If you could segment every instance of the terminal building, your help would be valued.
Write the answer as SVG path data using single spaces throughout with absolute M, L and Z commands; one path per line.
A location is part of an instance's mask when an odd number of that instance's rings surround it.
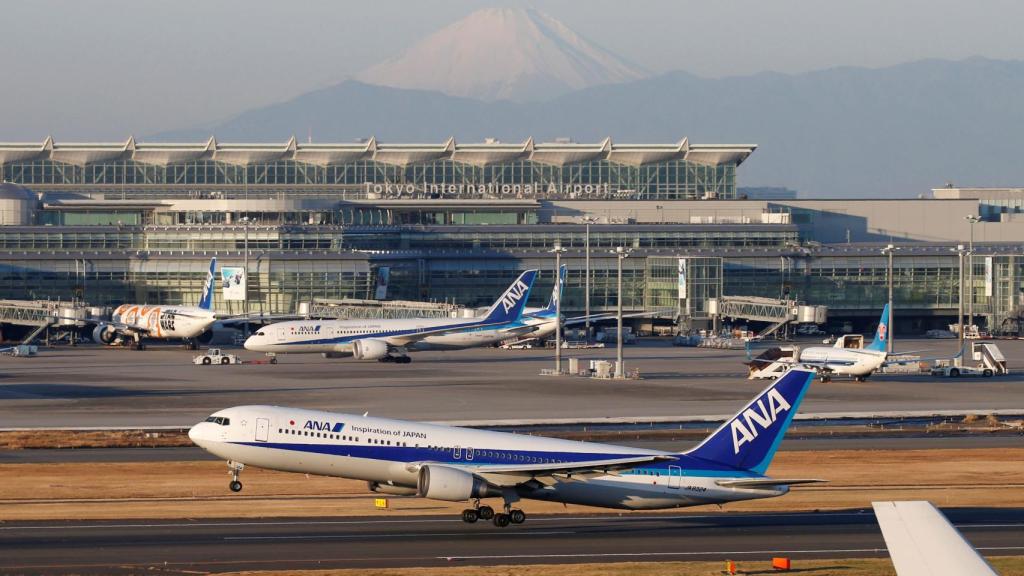
M 873 322 L 886 300 L 887 244 L 894 244 L 894 287 L 899 331 L 921 331 L 953 322 L 959 303 L 959 245 L 975 248 L 965 267 L 967 298 L 982 327 L 1017 331 L 1024 297 L 1024 190 L 942 188 L 921 199 L 809 200 L 774 192 L 747 195 L 737 185 L 737 171 L 757 146 L 689 143 L 641 144 L 555 142 L 395 144 L 370 140 L 341 144 L 228 144 L 215 141 L 188 144 L 140 143 L 131 138 L 121 143 L 0 143 L 0 299 L 81 299 L 100 306 L 130 302 L 195 304 L 210 256 L 217 255 L 221 265 L 240 265 L 248 251 L 250 311 L 293 313 L 301 303 L 320 299 L 375 298 L 379 276 L 388 277 L 386 299 L 446 301 L 466 306 L 486 306 L 523 269 L 537 267 L 545 271 L 534 293 L 536 303 L 546 299 L 553 277 L 555 246 L 571 269 L 562 309 L 572 315 L 583 311 L 587 246 L 590 254 L 590 301 L 593 312 L 614 310 L 618 246 L 625 247 L 623 303 L 626 310 L 671 309 L 655 321 L 690 328 L 708 325 L 708 299 L 729 295 L 787 298 L 829 307 L 830 321 Z M 218 302 L 218 309 L 238 313 L 241 302 Z M 685 289 L 678 288 L 680 260 L 686 266 Z

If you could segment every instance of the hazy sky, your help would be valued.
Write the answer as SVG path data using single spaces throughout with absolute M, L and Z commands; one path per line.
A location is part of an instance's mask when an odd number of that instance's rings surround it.
M 341 80 L 378 61 L 398 53 L 425 35 L 483 6 L 529 6 L 547 12 L 587 38 L 654 72 L 682 69 L 704 76 L 728 76 L 769 70 L 795 72 L 845 65 L 874 67 L 926 58 L 959 59 L 975 55 L 1006 59 L 1024 59 L 1024 41 L 1018 27 L 1024 20 L 1024 3 L 1017 0 L 849 0 L 843 3 L 818 0 L 639 0 L 428 1 L 173 0 L 169 1 L 4 0 L 0 6 L 4 24 L 0 39 L 0 141 L 37 141 L 49 134 L 63 140 L 113 139 L 205 124 Z

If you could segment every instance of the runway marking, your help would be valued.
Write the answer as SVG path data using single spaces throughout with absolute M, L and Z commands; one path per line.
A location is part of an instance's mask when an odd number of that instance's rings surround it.
M 473 536 L 495 536 L 514 535 L 518 536 L 579 534 L 575 531 L 538 531 L 520 532 L 507 531 L 503 532 L 463 532 L 441 533 L 418 533 L 384 534 L 375 535 L 371 534 L 347 535 L 267 536 L 247 536 L 223 537 L 223 540 L 303 540 L 326 539 L 354 539 L 387 538 L 434 537 L 447 537 L 456 536 L 460 537 Z
M 886 548 L 865 548 L 863 549 L 829 549 L 807 550 L 764 550 L 742 551 L 700 551 L 682 552 L 678 551 L 664 552 L 582 553 L 546 554 L 496 555 L 456 556 L 438 556 L 437 559 L 456 560 L 502 560 L 536 558 L 555 559 L 595 557 L 641 557 L 664 556 L 689 556 L 732 555 L 774 554 L 821 553 L 873 553 L 886 552 Z
M 819 549 L 773 550 L 729 551 L 655 552 L 587 553 L 543 554 L 499 555 L 453 556 L 437 556 L 436 559 L 453 560 L 505 560 L 528 559 L 557 559 L 603 557 L 649 557 L 672 556 L 690 557 L 699 556 L 789 554 L 809 554 L 870 553 L 888 553 L 887 548 L 864 548 L 862 549 Z M 978 551 L 991 551 L 1024 550 L 1024 546 L 1009 546 L 1005 547 L 977 547 Z
M 225 527 L 317 525 L 405 524 L 418 524 L 435 522 L 448 523 L 462 523 L 461 518 L 409 518 L 403 519 L 315 521 L 221 522 L 182 522 L 131 524 L 88 524 L 60 526 L 0 526 L 0 531 L 27 530 L 100 529 L 135 528 L 200 527 Z M 815 518 L 872 517 L 871 513 L 844 512 L 840 513 L 781 513 L 730 515 L 659 515 L 637 516 L 606 516 L 530 517 L 529 522 L 594 521 L 635 522 L 657 520 L 755 519 L 764 518 L 788 518 L 811 517 Z

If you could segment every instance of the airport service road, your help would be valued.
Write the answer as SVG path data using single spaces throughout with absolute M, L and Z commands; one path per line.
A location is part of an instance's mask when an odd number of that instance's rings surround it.
M 872 511 L 857 510 L 827 513 L 638 515 L 531 516 L 524 525 L 500 529 L 483 522 L 471 526 L 449 517 L 231 520 L 203 521 L 145 521 L 9 523 L 0 526 L 0 573 L 136 573 L 154 569 L 170 572 L 201 571 L 310 569 L 686 560 L 764 560 L 781 555 L 799 558 L 842 558 L 886 555 L 884 543 Z M 1024 509 L 953 509 L 945 511 L 966 537 L 986 555 L 1019 555 L 1024 553 Z
M 420 420 L 489 420 L 711 415 L 730 416 L 767 383 L 747 380 L 743 351 L 671 347 L 663 338 L 625 347 L 627 366 L 641 369 L 644 380 L 624 381 L 539 376 L 541 369 L 553 367 L 553 351 L 484 349 L 418 353 L 408 365 L 322 358 L 318 355 L 283 355 L 278 365 L 197 366 L 190 363 L 193 353 L 175 347 L 153 346 L 145 352 L 90 346 L 43 349 L 37 358 L 0 357 L 0 422 L 3 427 L 47 427 L 191 425 L 222 407 L 246 404 L 274 404 Z M 1016 374 L 998 378 L 933 379 L 927 376 L 877 375 L 864 384 L 845 380 L 813 386 L 801 411 L 815 412 L 1024 409 L 1024 373 L 1019 367 L 1024 355 L 1024 341 L 998 341 Z M 929 349 L 938 354 L 956 349 L 955 340 L 899 340 L 898 349 Z M 589 349 L 564 353 L 586 359 L 614 359 L 614 349 Z M 241 351 L 243 358 L 260 360 L 260 354 Z

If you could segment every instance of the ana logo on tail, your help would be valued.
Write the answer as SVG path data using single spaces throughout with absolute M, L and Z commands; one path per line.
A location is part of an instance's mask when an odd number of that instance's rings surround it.
M 518 302 L 529 290 L 529 286 L 524 283 L 523 281 L 519 280 L 506 291 L 501 300 L 504 310 L 507 313 L 516 306 Z
M 777 421 L 779 414 L 790 410 L 791 406 L 774 387 L 767 392 L 766 396 L 759 399 L 756 404 L 747 409 L 730 423 L 734 450 L 734 454 L 738 454 L 742 445 L 755 440 L 761 431 L 765 430 Z M 765 405 L 765 397 L 768 401 L 768 406 Z M 754 411 L 755 405 L 758 411 Z

